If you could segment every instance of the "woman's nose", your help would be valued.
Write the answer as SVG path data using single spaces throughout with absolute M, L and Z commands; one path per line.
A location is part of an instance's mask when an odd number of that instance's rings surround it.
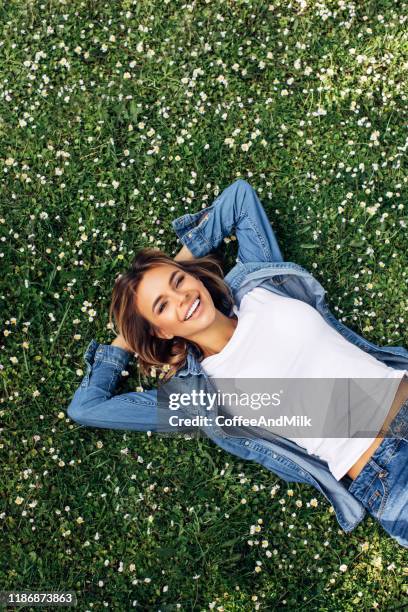
M 192 298 L 191 294 L 189 293 L 185 293 L 187 294 L 182 295 L 179 300 L 179 306 L 182 311 L 183 312 L 188 306 Z
M 185 307 L 188 305 L 190 297 L 190 294 L 187 293 L 180 296 L 179 302 L 181 307 Z

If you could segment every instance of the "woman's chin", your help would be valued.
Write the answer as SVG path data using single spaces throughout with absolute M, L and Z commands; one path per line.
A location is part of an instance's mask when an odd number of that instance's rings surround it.
M 182 332 L 180 335 L 187 338 L 191 338 L 191 339 L 200 337 L 208 331 L 208 329 L 213 323 L 215 319 L 215 311 L 212 317 L 211 313 L 205 312 L 202 317 L 198 318 L 196 324 L 191 326 L 189 330 L 183 330 L 184 334 Z

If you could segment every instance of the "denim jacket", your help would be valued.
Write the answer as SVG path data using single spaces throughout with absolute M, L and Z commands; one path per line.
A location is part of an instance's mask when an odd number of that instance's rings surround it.
M 172 225 L 181 242 L 197 257 L 207 254 L 229 236 L 235 233 L 238 243 L 238 262 L 225 277 L 238 309 L 243 295 L 258 286 L 279 294 L 305 301 L 316 309 L 330 325 L 352 343 L 389 366 L 398 369 L 408 369 L 408 350 L 397 346 L 380 347 L 368 341 L 336 319 L 325 302 L 325 291 L 321 284 L 300 265 L 284 261 L 268 218 L 255 191 L 245 180 L 239 179 L 226 188 L 212 204 L 199 212 L 186 214 L 174 220 Z M 113 395 L 116 386 L 131 357 L 130 353 L 116 346 L 100 344 L 92 339 L 84 355 L 87 371 L 68 408 L 68 416 L 80 424 L 93 427 L 141 431 L 168 432 L 175 429 L 167 425 L 169 408 L 158 400 L 157 389 Z M 204 426 L 206 435 L 221 448 L 241 458 L 257 462 L 287 482 L 297 482 L 310 484 L 323 494 L 332 505 L 339 525 L 346 532 L 352 531 L 365 516 L 365 507 L 347 490 L 351 480 L 347 475 L 338 482 L 331 473 L 326 462 L 286 438 L 252 433 L 246 428 L 236 427 L 233 436 L 217 424 L 212 425 Z M 210 382 L 200 363 L 197 353 L 193 347 L 189 351 L 186 364 L 173 376 L 181 381 L 182 377 L 192 378 L 205 384 Z M 196 416 L 198 409 L 191 406 L 183 409 L 188 416 Z M 178 431 L 191 431 L 190 427 L 179 426 Z M 232 309 L 225 314 L 232 316 Z

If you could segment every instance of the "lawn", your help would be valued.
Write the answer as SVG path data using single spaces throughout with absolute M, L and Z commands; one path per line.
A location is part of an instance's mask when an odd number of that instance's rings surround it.
M 327 290 L 327 303 L 339 319 L 376 344 L 408 346 L 407 143 L 408 3 L 389 1 L 304 0 L 267 2 L 246 0 L 148 1 L 11 0 L 0 7 L 0 166 L 1 170 L 0 253 L 1 264 L 0 451 L 2 474 L 0 493 L 0 590 L 76 591 L 80 611 L 104 610 L 204 611 L 401 609 L 407 601 L 408 554 L 369 516 L 350 535 L 342 532 L 327 501 L 310 486 L 283 481 L 256 463 L 244 462 L 218 448 L 210 441 L 79 427 L 67 417 L 66 409 L 85 372 L 84 351 L 92 338 L 108 345 L 114 338 L 107 315 L 115 276 L 125 271 L 140 247 L 157 246 L 173 256 L 181 247 L 170 225 L 173 218 L 205 207 L 238 176 L 255 187 L 279 240 L 284 259 L 305 266 Z M 156 384 L 154 379 L 141 376 L 135 360 L 118 393 Z M 222 250 L 226 272 L 234 264 L 236 242 L 227 240 Z

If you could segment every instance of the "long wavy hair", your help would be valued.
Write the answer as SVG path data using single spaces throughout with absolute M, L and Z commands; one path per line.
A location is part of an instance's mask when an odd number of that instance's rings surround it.
M 156 369 L 161 371 L 159 377 L 165 383 L 186 363 L 189 346 L 193 346 L 200 360 L 203 355 L 201 349 L 195 342 L 176 336 L 172 339 L 161 339 L 155 335 L 155 327 L 141 315 L 136 306 L 136 296 L 138 287 L 145 273 L 149 270 L 161 264 L 170 264 L 189 274 L 193 275 L 203 283 L 210 294 L 216 308 L 228 316 L 234 302 L 229 286 L 225 283 L 222 267 L 218 258 L 213 255 L 208 255 L 190 260 L 176 261 L 160 250 L 152 248 L 144 248 L 138 252 L 127 272 L 117 277 L 113 290 L 109 313 L 109 320 L 111 328 L 115 331 L 115 325 L 131 350 L 136 354 L 141 372 L 145 375 L 151 375 Z

